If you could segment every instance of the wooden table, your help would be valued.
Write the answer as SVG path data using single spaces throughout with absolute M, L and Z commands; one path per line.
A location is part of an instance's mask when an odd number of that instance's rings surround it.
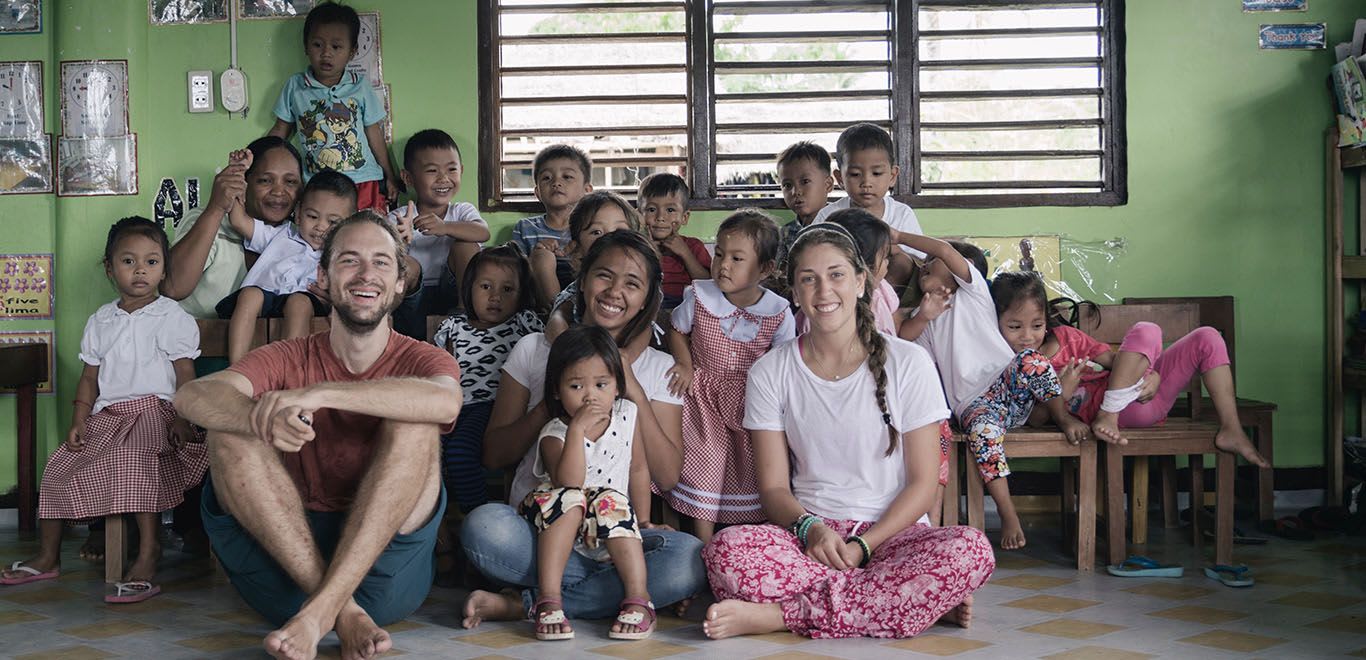
M 0 345 L 0 388 L 12 388 L 16 390 L 18 493 L 18 508 L 19 530 L 32 532 L 36 527 L 37 490 L 36 485 L 36 403 L 37 385 L 49 379 L 48 345 L 44 343 Z

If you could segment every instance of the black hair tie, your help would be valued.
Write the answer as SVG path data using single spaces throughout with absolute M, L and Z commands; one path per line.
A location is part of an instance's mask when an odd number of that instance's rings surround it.
M 882 419 L 885 425 L 890 426 L 892 425 L 891 417 L 889 413 L 882 413 Z

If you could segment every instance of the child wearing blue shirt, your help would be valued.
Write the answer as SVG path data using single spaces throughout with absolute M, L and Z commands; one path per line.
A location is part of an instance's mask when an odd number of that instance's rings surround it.
M 269 134 L 289 139 L 297 128 L 304 157 L 306 179 L 324 169 L 332 169 L 347 175 L 358 185 L 358 208 L 387 212 L 388 202 L 397 199 L 399 189 L 389 161 L 381 122 L 387 117 L 383 105 L 370 82 L 362 75 L 345 70 L 356 51 L 361 23 L 355 9 L 329 1 L 318 4 L 307 16 L 304 27 L 304 45 L 310 65 L 305 71 L 295 74 L 286 82 L 274 109 L 276 122 Z

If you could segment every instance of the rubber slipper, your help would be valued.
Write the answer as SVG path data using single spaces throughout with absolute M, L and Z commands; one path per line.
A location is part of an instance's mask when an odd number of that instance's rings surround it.
M 1216 580 L 1229 587 L 1251 587 L 1256 583 L 1251 576 L 1249 567 L 1242 565 L 1236 567 L 1227 565 L 1216 565 L 1204 568 L 1205 575 L 1212 579 Z
M 22 561 L 15 561 L 8 570 L 14 572 L 24 574 L 20 576 L 10 577 L 0 577 L 0 585 L 10 586 L 45 580 L 56 579 L 60 574 L 60 570 L 54 570 L 43 572 L 28 566 L 22 565 Z
M 161 591 L 159 587 L 147 580 L 137 580 L 126 582 L 118 582 L 114 584 L 116 590 L 114 594 L 105 595 L 104 602 L 114 604 L 127 604 L 141 602 L 158 595 Z
M 1300 517 L 1286 516 L 1273 521 L 1264 521 L 1258 524 L 1259 531 L 1277 536 L 1284 539 L 1302 541 L 1311 541 L 1316 538 L 1316 534 L 1304 524 Z
M 621 601 L 616 622 L 625 625 L 632 625 L 638 628 L 637 632 L 617 632 L 609 631 L 609 638 L 623 640 L 642 640 L 648 638 L 654 630 L 656 623 L 656 613 L 652 602 L 636 598 L 627 598 Z M 633 605 L 644 608 L 644 611 L 628 611 L 624 608 Z M 648 616 L 650 624 L 642 630 L 638 630 L 640 626 Z
M 1163 565 L 1147 557 L 1134 555 L 1127 558 L 1121 564 L 1107 566 L 1107 571 L 1112 575 L 1120 577 L 1162 577 L 1181 578 L 1184 573 L 1184 567 L 1177 565 Z

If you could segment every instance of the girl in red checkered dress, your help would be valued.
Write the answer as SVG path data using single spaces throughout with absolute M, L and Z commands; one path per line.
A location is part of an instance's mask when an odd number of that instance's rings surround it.
M 64 522 L 133 512 L 140 535 L 138 554 L 105 602 L 121 603 L 142 601 L 160 592 L 153 581 L 160 553 L 157 524 L 160 513 L 181 503 L 185 490 L 200 481 L 208 465 L 201 437 L 187 421 L 176 414 L 170 402 L 177 387 L 194 379 L 193 359 L 199 355 L 199 334 L 194 320 L 172 299 L 160 296 L 158 288 L 167 269 L 168 241 L 162 227 L 144 218 L 132 217 L 118 221 L 109 231 L 104 258 L 106 274 L 115 285 L 120 298 L 99 308 L 86 323 L 79 354 L 85 366 L 77 387 L 72 424 L 64 443 L 52 454 L 44 471 L 39 498 L 40 550 L 34 558 L 15 562 L 0 575 L 0 584 L 10 585 L 56 578 L 60 572 L 60 544 Z
M 742 426 L 747 375 L 753 363 L 775 345 L 794 338 L 795 324 L 787 301 L 759 284 L 774 271 L 781 236 L 775 219 L 759 211 L 746 208 L 731 215 L 720 226 L 710 280 L 697 280 L 685 291 L 682 304 L 673 311 L 668 343 L 677 363 L 670 373 L 670 388 L 683 399 L 683 467 L 677 486 L 663 496 L 675 510 L 694 519 L 696 535 L 705 542 L 710 539 L 717 523 L 744 523 L 765 521 L 748 433 Z

